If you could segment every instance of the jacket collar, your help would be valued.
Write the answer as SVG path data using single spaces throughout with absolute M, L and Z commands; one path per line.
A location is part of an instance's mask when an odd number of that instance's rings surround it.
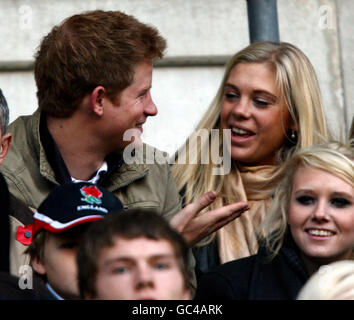
M 305 280 L 309 277 L 307 270 L 303 261 L 300 254 L 300 250 L 293 239 L 289 228 L 287 228 L 282 245 L 277 255 L 282 257 L 282 260 L 286 262 L 292 270 L 296 272 L 301 278 Z M 269 262 L 268 258 L 269 252 L 261 242 L 258 252 L 258 259 L 262 264 L 266 264 Z M 277 260 L 277 257 L 273 258 Z
M 56 185 L 60 185 L 56 180 L 54 171 L 51 167 L 48 160 L 43 146 L 41 142 L 40 135 L 40 124 L 41 112 L 38 108 L 33 114 L 30 119 L 28 130 L 30 139 L 28 139 L 30 146 L 34 149 L 34 153 L 38 158 L 40 174 L 47 179 Z
M 31 134 L 33 138 L 33 145 L 36 150 L 36 154 L 39 154 L 39 165 L 41 175 L 57 185 L 61 184 L 68 179 L 70 175 L 63 159 L 62 158 L 53 138 L 50 134 L 46 124 L 44 112 L 37 109 L 32 116 L 31 130 Z M 146 164 L 126 164 L 123 160 L 123 153 L 121 150 L 117 150 L 106 156 L 106 160 L 109 168 L 107 174 L 103 176 L 98 183 L 105 187 L 112 192 L 134 181 L 143 177 L 148 174 L 148 168 Z
M 303 260 L 300 255 L 300 251 L 294 240 L 292 236 L 289 227 L 286 232 L 282 248 L 281 249 L 280 254 L 282 254 L 287 262 L 299 275 L 303 280 L 307 280 L 309 276 Z
M 254 270 L 250 280 L 249 299 L 254 300 L 263 299 L 295 299 L 298 293 L 301 288 L 309 278 L 305 265 L 300 255 L 299 250 L 288 229 L 286 233 L 281 249 L 273 260 L 269 261 L 268 257 L 268 253 L 264 246 L 260 246 L 256 259 Z
M 46 117 L 44 112 L 42 112 L 40 118 L 39 123 L 40 121 L 39 128 L 40 128 L 39 132 L 41 144 L 43 148 L 46 155 L 46 158 L 55 175 L 56 181 L 60 184 L 72 181 L 69 172 L 61 155 L 53 138 L 48 129 L 47 124 Z

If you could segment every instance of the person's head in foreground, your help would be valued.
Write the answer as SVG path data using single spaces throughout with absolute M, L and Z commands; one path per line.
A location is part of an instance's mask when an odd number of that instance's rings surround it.
M 299 300 L 354 300 L 354 261 L 350 260 L 345 260 L 339 261 L 321 267 L 307 282 L 301 290 L 297 298 Z
M 170 227 L 167 221 L 153 212 L 142 210 L 130 210 L 121 215 L 110 214 L 103 219 L 92 224 L 85 235 L 80 245 L 77 256 L 78 266 L 78 278 L 81 297 L 87 299 L 112 300 L 179 300 L 190 299 L 190 291 L 188 287 L 189 279 L 187 272 L 187 248 L 182 236 Z
M 40 275 L 47 283 L 48 288 L 56 298 L 71 299 L 75 299 L 79 298 L 79 293 L 77 281 L 77 273 L 76 256 L 78 246 L 83 234 L 90 222 L 101 219 L 108 213 L 113 211 L 117 212 L 123 209 L 122 204 L 118 198 L 108 191 L 99 186 L 89 183 L 82 182 L 78 183 L 68 183 L 55 188 L 41 204 L 34 215 L 34 220 L 32 230 L 32 242 L 27 250 L 31 258 L 31 264 L 35 272 Z
M 283 177 L 275 190 L 273 205 L 264 221 L 261 231 L 261 235 L 265 240 L 266 247 L 272 252 L 271 257 L 275 256 L 279 251 L 286 233 L 290 232 L 304 262 L 309 275 L 317 271 L 320 266 L 341 260 L 350 260 L 353 254 L 354 244 L 354 178 L 353 149 L 350 144 L 344 145 L 337 143 L 329 143 L 305 148 L 294 153 L 288 160 L 283 172 Z

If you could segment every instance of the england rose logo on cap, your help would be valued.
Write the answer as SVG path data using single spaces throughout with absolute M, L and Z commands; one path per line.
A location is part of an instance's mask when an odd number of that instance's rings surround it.
M 101 198 L 103 194 L 102 193 L 96 186 L 85 186 L 80 189 L 81 193 L 81 194 L 85 197 L 80 199 L 90 204 L 101 204 L 102 202 Z
M 88 182 L 68 182 L 54 188 L 42 202 L 33 216 L 33 224 L 29 224 L 23 227 L 18 225 L 16 236 L 17 241 L 28 246 L 40 231 L 45 230 L 54 233 L 59 233 L 84 223 L 93 221 L 103 219 L 105 215 L 111 212 L 120 212 L 124 210 L 123 204 L 115 195 L 104 188 L 95 185 Z

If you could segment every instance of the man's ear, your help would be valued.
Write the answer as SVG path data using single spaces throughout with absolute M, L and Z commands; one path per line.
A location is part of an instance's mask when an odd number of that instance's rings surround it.
M 43 262 L 40 258 L 39 256 L 34 256 L 32 259 L 31 263 L 34 270 L 39 274 L 44 275 L 46 274 L 46 270 L 45 266 Z
M 91 96 L 91 109 L 94 114 L 100 117 L 103 115 L 104 109 L 104 101 L 106 98 L 105 93 L 106 91 L 104 87 L 102 86 L 98 86 L 92 91 Z
M 2 163 L 6 156 L 9 150 L 11 144 L 12 138 L 12 134 L 10 133 L 8 133 L 1 137 L 0 148 L 0 164 Z

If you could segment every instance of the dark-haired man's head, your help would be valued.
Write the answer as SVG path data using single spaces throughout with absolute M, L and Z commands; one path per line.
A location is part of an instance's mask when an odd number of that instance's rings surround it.
M 182 236 L 170 227 L 168 223 L 160 216 L 153 212 L 142 210 L 130 210 L 121 215 L 109 215 L 103 219 L 92 224 L 85 235 L 78 252 L 79 287 L 81 296 L 87 299 L 134 300 L 148 300 L 152 299 L 163 300 L 175 300 L 189 299 L 190 295 L 188 275 L 186 268 L 187 264 L 187 247 Z

